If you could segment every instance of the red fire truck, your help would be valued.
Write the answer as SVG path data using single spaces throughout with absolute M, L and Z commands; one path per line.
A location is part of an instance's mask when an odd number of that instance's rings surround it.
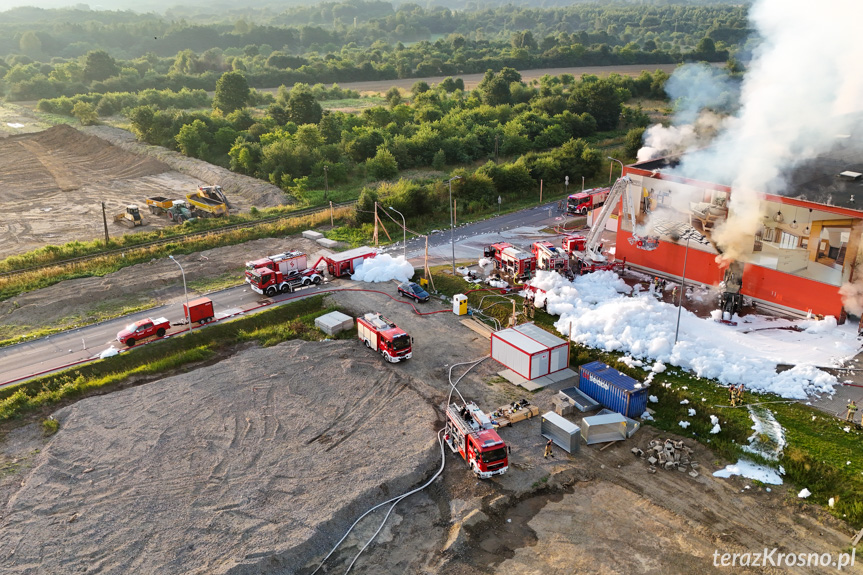
M 577 251 L 584 251 L 587 238 L 582 235 L 568 235 L 563 237 L 562 242 L 562 248 L 567 254 L 571 255 Z
M 538 269 L 554 271 L 562 274 L 568 267 L 569 256 L 563 249 L 554 247 L 550 241 L 540 241 L 532 244 L 532 250 L 536 260 Z
M 484 256 L 492 260 L 495 268 L 503 274 L 511 276 L 514 281 L 519 281 L 523 282 L 529 280 L 533 275 L 536 269 L 536 257 L 532 254 L 514 247 L 510 244 L 505 242 L 501 242 L 485 247 L 484 252 Z
M 297 271 L 303 278 L 303 285 L 308 285 L 312 283 L 319 284 L 323 281 L 323 277 L 314 270 L 307 267 L 307 257 L 305 253 L 298 251 L 290 251 L 247 262 L 246 265 L 245 279 L 246 283 L 250 283 L 253 271 L 268 268 L 274 271 L 280 272 L 287 277 L 292 275 Z
M 447 420 L 445 430 L 445 441 L 452 451 L 459 454 L 468 464 L 475 475 L 484 479 L 505 473 L 508 468 L 508 449 L 495 430 L 488 416 L 474 403 L 470 402 L 461 407 L 454 403 L 447 407 Z
M 275 271 L 267 267 L 263 267 L 247 272 L 247 276 L 251 289 L 257 293 L 271 297 L 279 293 L 291 293 L 295 289 L 304 285 L 304 277 L 299 271 L 294 271 L 286 275 L 279 271 Z
M 570 214 L 577 214 L 586 215 L 588 211 L 598 208 L 603 206 L 610 192 L 610 188 L 597 188 L 590 189 L 568 196 L 567 205 L 567 212 Z
M 391 363 L 395 363 L 412 358 L 412 338 L 403 330 L 397 327 L 394 323 L 378 313 L 367 313 L 362 317 L 357 317 L 358 338 L 369 348 L 381 353 L 385 360 Z

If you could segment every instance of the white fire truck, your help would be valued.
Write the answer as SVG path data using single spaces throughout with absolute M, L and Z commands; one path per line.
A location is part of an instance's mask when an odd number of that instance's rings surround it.
M 448 406 L 446 411 L 447 419 L 445 431 L 445 440 L 450 449 L 461 456 L 468 464 L 475 475 L 484 479 L 505 473 L 508 468 L 508 449 L 495 430 L 488 416 L 474 403 L 470 402 L 461 407 L 454 403 Z

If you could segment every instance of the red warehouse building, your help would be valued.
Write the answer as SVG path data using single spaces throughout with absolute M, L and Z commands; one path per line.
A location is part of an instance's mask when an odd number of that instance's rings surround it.
M 786 311 L 836 316 L 841 322 L 846 317 L 840 287 L 859 278 L 855 276 L 863 232 L 863 188 L 861 182 L 863 166 L 849 166 L 845 163 L 822 161 L 818 168 L 798 168 L 790 177 L 786 195 L 764 195 L 760 197 L 759 225 L 754 233 L 738 236 L 737 244 L 745 247 L 731 262 L 731 270 L 741 285 L 740 293 L 760 304 Z M 660 237 L 659 247 L 652 251 L 639 250 L 628 241 L 632 233 L 629 218 L 621 218 L 617 233 L 616 256 L 631 266 L 667 276 L 684 276 L 688 280 L 714 286 L 723 280 L 725 273 L 717 258 L 720 252 L 712 236 L 734 212 L 733 190 L 726 185 L 681 177 L 673 173 L 679 158 L 661 158 L 624 167 L 624 173 L 632 179 L 627 191 L 635 207 L 638 230 Z

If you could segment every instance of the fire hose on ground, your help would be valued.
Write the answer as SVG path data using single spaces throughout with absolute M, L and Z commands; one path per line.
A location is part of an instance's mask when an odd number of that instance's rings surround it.
M 311 575 L 315 575 L 345 540 L 358 523 L 368 515 L 379 508 L 391 503 L 391 505 L 378 528 L 372 536 L 358 552 L 348 566 L 345 575 L 349 573 L 359 557 L 379 534 L 396 505 L 404 499 L 427 488 L 443 471 L 445 467 L 445 451 L 442 437 L 443 429 L 436 434 L 441 451 L 441 465 L 437 472 L 423 485 L 413 490 L 378 504 L 369 509 L 356 520 L 321 562 Z M 450 366 L 449 373 L 449 380 L 451 387 L 447 405 L 451 400 L 452 394 L 454 390 L 465 403 L 464 398 L 457 389 L 457 385 L 465 375 L 490 356 L 484 356 L 483 358 L 466 362 L 457 363 Z M 452 371 L 456 366 L 472 364 L 454 383 L 452 379 Z M 375 291 L 373 290 L 352 290 L 356 291 Z

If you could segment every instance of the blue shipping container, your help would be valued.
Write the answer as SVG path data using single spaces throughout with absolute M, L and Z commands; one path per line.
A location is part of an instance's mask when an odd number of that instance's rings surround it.
M 639 418 L 646 410 L 649 386 L 634 379 L 599 361 L 581 365 L 579 369 L 579 389 L 609 409 L 633 419 Z

